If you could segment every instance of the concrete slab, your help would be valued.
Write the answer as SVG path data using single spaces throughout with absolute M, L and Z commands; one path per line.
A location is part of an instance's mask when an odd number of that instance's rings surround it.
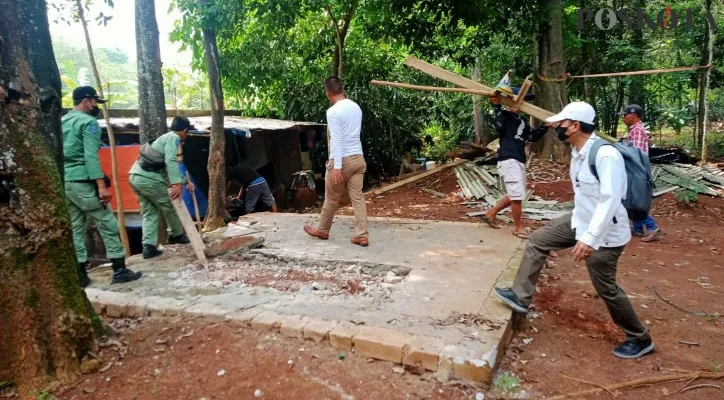
M 411 364 L 420 363 L 428 370 L 438 370 L 438 374 L 473 380 L 488 380 L 509 337 L 511 313 L 499 304 L 491 292 L 497 281 L 513 279 L 523 243 L 507 232 L 488 229 L 478 224 L 370 218 L 370 247 L 361 249 L 348 241 L 353 234 L 353 218 L 337 217 L 328 242 L 306 236 L 302 229 L 305 224 L 316 225 L 317 215 L 279 214 L 254 214 L 257 243 L 264 246 L 243 252 L 233 251 L 211 259 L 209 270 L 195 264 L 193 250 L 187 246 L 166 246 L 164 255 L 151 261 L 135 256 L 128 260 L 129 267 L 145 272 L 141 280 L 123 285 L 109 285 L 111 270 L 95 270 L 90 273 L 93 284 L 87 291 L 95 309 L 118 317 L 129 314 L 159 316 L 184 314 L 236 321 L 260 329 L 282 330 L 286 335 L 318 341 L 329 340 L 334 346 L 348 351 L 355 345 L 356 334 L 370 356 Z M 374 332 L 394 332 L 388 335 L 375 335 Z M 457 318 L 473 314 L 477 318 Z

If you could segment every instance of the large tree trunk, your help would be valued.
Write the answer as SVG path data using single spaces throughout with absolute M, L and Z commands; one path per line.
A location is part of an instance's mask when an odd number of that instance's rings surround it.
M 50 148 L 38 144 L 59 136 L 58 128 L 59 124 L 49 122 L 50 116 L 41 111 L 43 96 L 33 76 L 33 69 L 40 71 L 44 69 L 42 64 L 31 67 L 27 51 L 31 44 L 49 42 L 45 0 L 0 0 L 0 169 L 0 179 L 5 183 L 0 190 L 0 335 L 0 381 L 14 381 L 22 398 L 37 398 L 32 392 L 46 384 L 48 376 L 65 381 L 78 377 L 81 359 L 94 349 L 93 324 L 93 314 L 79 282 L 71 235 L 70 221 L 59 172 Z M 36 60 L 54 64 L 54 56 L 49 46 L 34 47 Z M 21 16 L 21 2 L 24 13 L 32 11 L 38 18 L 31 24 Z M 49 75 L 41 79 L 47 83 L 58 77 L 58 71 L 45 70 Z
M 203 31 L 204 49 L 210 86 L 211 106 L 211 129 L 210 150 L 208 162 L 209 186 L 208 209 L 204 231 L 212 231 L 224 225 L 224 219 L 227 214 L 225 207 L 226 184 L 225 167 L 224 98 L 218 62 L 219 55 L 216 38 L 216 33 L 213 26 L 204 26 Z M 213 0 L 199 0 L 199 4 L 203 7 L 213 4 Z
M 163 80 L 161 69 L 162 65 L 160 52 L 159 33 L 156 17 L 154 0 L 135 0 L 135 17 L 137 57 L 139 108 L 139 122 L 140 140 L 142 144 L 153 141 L 167 131 L 167 127 Z
M 60 115 L 62 110 L 61 91 L 62 85 L 55 57 L 48 59 L 46 54 L 54 54 L 50 34 L 45 1 L 21 1 L 20 6 L 21 18 L 26 21 L 39 21 L 32 32 L 24 32 L 24 41 L 27 46 L 28 61 L 40 91 L 40 111 L 37 122 L 40 131 L 47 133 L 46 142 L 51 148 L 61 175 L 63 175 L 63 161 L 62 132 L 60 122 Z
M 562 9 L 561 0 L 538 0 L 540 10 L 548 16 L 540 21 L 540 34 L 538 42 L 537 67 L 537 75 L 536 79 L 539 89 L 538 95 L 541 107 L 552 112 L 559 112 L 568 102 L 565 74 L 566 66 L 563 51 L 562 20 Z M 534 146 L 535 152 L 541 155 L 543 161 L 552 160 L 558 162 L 568 162 L 570 158 L 570 153 L 564 144 L 557 139 L 555 135 L 548 134 Z
M 708 127 L 708 107 L 707 94 L 710 81 L 711 67 L 701 71 L 700 74 L 698 113 L 697 122 L 698 142 L 701 147 L 701 163 L 706 164 L 706 139 Z M 711 65 L 713 61 L 713 46 L 714 38 L 708 23 L 705 26 L 705 43 L 702 52 L 702 65 Z M 711 0 L 706 0 L 706 10 L 716 16 L 716 4 Z
M 108 103 L 103 103 L 102 106 L 110 146 L 112 166 L 112 182 L 115 190 L 117 209 L 117 213 L 120 237 L 126 253 L 126 257 L 130 256 L 130 246 L 125 224 L 125 219 L 122 192 L 120 188 L 118 170 L 118 164 L 116 152 L 116 143 L 113 128 L 110 122 L 110 116 Z M 103 87 L 102 83 L 95 59 L 85 16 L 84 8 L 82 0 L 76 0 L 76 7 L 80 21 L 84 31 L 89 59 L 96 83 L 98 95 L 102 98 L 104 97 Z

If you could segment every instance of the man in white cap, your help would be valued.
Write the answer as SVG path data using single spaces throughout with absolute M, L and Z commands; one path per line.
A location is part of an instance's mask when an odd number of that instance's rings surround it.
M 654 350 L 655 346 L 650 337 L 647 327 L 642 324 L 626 294 L 616 283 L 617 261 L 631 237 L 627 212 L 622 203 L 627 183 L 625 166 L 622 155 L 613 146 L 602 146 L 595 157 L 598 180 L 591 172 L 588 161 L 589 151 L 596 140 L 601 140 L 594 132 L 595 111 L 592 106 L 584 102 L 574 102 L 569 104 L 558 114 L 546 119 L 556 131 L 558 139 L 573 146 L 570 174 L 574 189 L 574 209 L 571 214 L 557 219 L 530 235 L 521 263 L 512 288 L 495 288 L 496 296 L 518 313 L 527 313 L 541 270 L 550 252 L 573 247 L 574 260 L 578 262 L 585 261 L 592 282 L 598 294 L 604 301 L 614 322 L 626 335 L 626 340 L 614 349 L 614 354 L 620 358 L 633 359 L 638 358 Z

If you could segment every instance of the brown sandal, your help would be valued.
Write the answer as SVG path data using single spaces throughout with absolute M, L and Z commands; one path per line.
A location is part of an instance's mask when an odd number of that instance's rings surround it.
M 486 215 L 482 215 L 484 216 L 481 216 L 481 221 L 487 224 L 489 228 L 496 229 L 500 229 L 500 227 L 497 223 L 495 217 L 491 218 Z
M 523 232 L 517 232 L 513 231 L 512 234 L 517 237 L 521 239 L 526 240 L 528 239 L 532 231 L 531 230 L 528 226 Z

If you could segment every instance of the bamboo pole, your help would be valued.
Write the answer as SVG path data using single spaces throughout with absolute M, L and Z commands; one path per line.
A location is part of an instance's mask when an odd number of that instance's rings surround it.
M 114 134 L 110 119 L 109 109 L 107 103 L 103 103 L 103 112 L 109 140 L 112 164 L 112 178 L 116 196 L 119 231 L 122 243 L 127 257 L 131 255 L 129 242 L 125 226 L 125 219 L 122 195 L 118 173 L 118 165 L 116 151 L 116 143 Z M 89 34 L 87 22 L 85 18 L 83 5 L 81 0 L 76 0 L 77 10 L 84 32 L 91 65 L 98 89 L 100 98 L 104 98 L 103 87 L 95 60 L 92 46 Z
M 593 78 L 604 77 L 627 76 L 637 75 L 658 74 L 665 73 L 686 71 L 702 69 L 709 69 L 713 66 L 709 63 L 708 65 L 688 67 L 681 67 L 665 69 L 635 71 L 623 72 L 594 74 L 569 76 L 567 77 L 571 79 L 578 78 Z
M 422 86 L 403 83 L 384 81 L 373 80 L 369 82 L 372 85 L 381 86 L 385 86 L 409 89 L 418 90 L 429 91 L 450 92 L 454 92 L 472 94 L 480 95 L 485 96 L 496 96 L 494 91 L 470 89 L 458 88 L 439 87 L 429 86 Z

